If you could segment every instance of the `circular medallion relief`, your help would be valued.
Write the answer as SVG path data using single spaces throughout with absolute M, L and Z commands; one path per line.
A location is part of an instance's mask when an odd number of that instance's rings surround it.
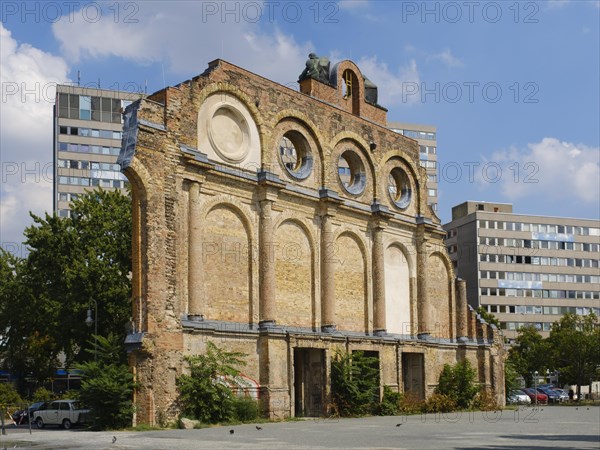
M 212 115 L 209 119 L 208 130 L 208 136 L 212 146 L 217 153 L 224 159 L 233 162 L 237 162 L 241 161 L 247 156 L 249 149 L 249 129 L 248 124 L 241 112 L 229 105 L 217 105 Z

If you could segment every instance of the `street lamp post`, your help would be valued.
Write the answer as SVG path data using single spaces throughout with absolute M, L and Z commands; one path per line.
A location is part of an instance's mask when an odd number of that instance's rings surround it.
M 85 320 L 86 326 L 91 327 L 93 323 L 94 325 L 94 360 L 98 359 L 97 358 L 97 346 L 98 324 L 98 307 L 97 302 L 94 298 L 89 299 L 94 302 L 95 319 L 92 319 L 91 312 L 91 307 L 87 311 L 87 317 Z

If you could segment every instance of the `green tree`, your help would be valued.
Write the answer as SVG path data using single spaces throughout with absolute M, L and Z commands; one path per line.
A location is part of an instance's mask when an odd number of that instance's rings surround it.
M 466 359 L 453 365 L 445 364 L 439 377 L 438 385 L 436 389 L 436 393 L 444 395 L 448 397 L 454 401 L 457 407 L 461 408 L 465 408 L 469 407 L 473 399 L 480 389 L 476 381 L 476 372 L 469 361 Z
M 16 390 L 11 384 L 7 383 L 0 383 L 0 413 L 4 413 L 1 407 L 20 405 L 23 401 L 22 399 Z
M 563 380 L 570 384 L 576 384 L 578 397 L 581 398 L 581 386 L 586 384 L 596 376 L 596 369 L 600 364 L 600 327 L 595 314 L 591 313 L 586 316 L 579 316 L 570 313 L 565 315 L 558 321 L 553 324 L 548 341 L 551 352 L 552 360 L 555 365 L 554 369 L 558 369 Z
M 363 351 L 355 351 L 351 353 L 337 353 L 331 364 L 331 383 L 332 399 L 337 408 L 340 415 L 345 416 L 355 416 L 373 413 L 379 402 L 379 360 L 374 357 L 365 356 Z
M 34 224 L 24 231 L 29 252 L 25 259 L 16 258 L 4 252 L 0 253 L 0 329 L 2 333 L 0 348 L 6 367 L 22 379 L 27 375 L 44 382 L 58 365 L 58 354 L 65 354 L 65 366 L 85 360 L 86 356 L 81 350 L 82 345 L 90 336 L 90 329 L 85 325 L 86 309 L 95 307 L 92 298 L 98 305 L 98 333 L 105 336 L 111 333 L 124 337 L 126 324 L 131 314 L 131 285 L 130 281 L 131 263 L 131 202 L 129 197 L 118 191 L 97 190 L 81 196 L 72 203 L 72 217 L 62 218 L 46 214 L 44 218 L 32 215 Z
M 549 358 L 549 351 L 548 344 L 534 326 L 528 326 L 519 328 L 515 344 L 509 351 L 508 361 L 512 366 L 516 372 L 524 378 L 527 386 L 533 385 L 533 375 L 535 371 L 543 373 L 548 366 Z
M 236 378 L 240 373 L 238 367 L 242 367 L 246 363 L 241 359 L 247 355 L 239 352 L 228 352 L 221 349 L 209 341 L 207 345 L 206 353 L 201 355 L 186 356 L 185 359 L 189 366 L 190 374 L 183 374 L 177 378 L 176 383 L 179 390 L 179 402 L 184 416 L 200 420 L 205 423 L 215 423 L 229 421 L 235 417 L 235 406 L 234 395 L 228 384 L 227 379 Z
M 0 358 L 4 367 L 17 377 L 19 391 L 24 392 L 25 376 L 31 376 L 41 383 L 51 376 L 58 364 L 58 355 L 60 350 L 54 336 L 52 322 L 49 318 L 55 305 L 38 298 L 34 295 L 30 277 L 28 276 L 26 259 L 18 258 L 0 249 L 0 322 Z
M 485 309 L 481 306 L 479 306 L 476 310 L 477 314 L 479 314 L 483 320 L 484 320 L 489 324 L 491 324 L 495 325 L 499 330 L 500 328 L 500 322 L 496 316 L 494 314 L 490 313 Z
M 88 341 L 90 348 L 86 349 L 87 353 L 94 354 L 95 359 L 77 366 L 83 373 L 81 388 L 79 398 L 89 407 L 94 429 L 116 429 L 130 426 L 134 409 L 132 401 L 132 396 L 135 385 L 133 375 L 124 361 L 125 352 L 122 343 L 122 338 L 112 333 L 108 337 L 94 336 L 96 341 L 92 340 Z

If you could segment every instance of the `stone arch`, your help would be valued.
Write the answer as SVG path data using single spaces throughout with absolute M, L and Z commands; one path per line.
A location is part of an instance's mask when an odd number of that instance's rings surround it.
M 351 131 L 344 131 L 339 133 L 330 140 L 328 146 L 332 151 L 332 160 L 329 162 L 332 172 L 328 181 L 327 175 L 325 175 L 325 184 L 331 186 L 331 187 L 336 186 L 337 174 L 338 167 L 335 152 L 336 147 L 345 141 L 349 141 L 356 146 L 360 150 L 361 156 L 365 159 L 369 178 L 367 181 L 372 187 L 372 195 L 373 199 L 378 198 L 377 173 L 376 163 L 372 158 L 370 154 L 367 150 L 369 147 L 369 143 L 359 135 Z
M 147 257 L 143 249 L 148 249 L 148 237 L 147 228 L 141 225 L 147 222 L 148 197 L 146 188 L 151 178 L 149 173 L 142 163 L 135 156 L 123 172 L 131 184 L 132 202 L 132 316 L 136 329 L 142 331 L 148 331 L 147 297 L 148 293 L 147 271 L 143 270 Z
M 315 157 L 316 175 L 314 186 L 316 188 L 323 186 L 324 181 L 325 167 L 324 144 L 326 142 L 325 138 L 319 130 L 319 127 L 310 120 L 306 114 L 296 110 L 290 109 L 279 112 L 269 126 L 272 131 L 269 140 L 272 142 L 265 147 L 272 150 L 277 144 L 274 137 L 278 134 L 277 129 L 280 125 L 288 121 L 295 123 L 314 141 L 315 145 L 314 153 Z M 263 153 L 263 165 L 269 166 L 277 164 L 278 155 L 273 155 L 274 161 L 269 161 Z M 315 172 L 315 167 L 312 171 Z
M 205 319 L 247 323 L 257 320 L 254 313 L 256 310 L 254 297 L 255 263 L 256 251 L 253 236 L 253 228 L 243 208 L 231 199 L 219 198 L 208 201 L 201 210 L 202 224 L 202 253 L 205 282 Z
M 330 84 L 335 87 L 338 91 L 339 98 L 346 100 L 345 109 L 355 115 L 360 116 L 360 109 L 365 97 L 364 77 L 356 64 L 349 60 L 343 60 L 334 65 L 330 72 Z M 351 95 L 343 93 L 344 86 L 348 87 L 345 78 L 346 74 L 351 74 L 351 85 L 350 89 Z
M 412 263 L 411 259 L 406 251 L 406 247 L 396 242 L 394 242 L 385 247 L 384 254 L 385 280 L 386 330 L 390 333 L 409 335 L 412 334 L 412 324 L 414 320 L 412 312 L 413 308 L 411 301 L 411 289 Z
M 309 228 L 303 221 L 293 217 L 279 218 L 274 229 L 274 255 L 276 279 L 275 294 L 276 323 L 286 326 L 312 328 L 316 326 L 317 305 L 315 300 L 316 289 L 314 240 Z
M 253 99 L 234 85 L 226 82 L 218 82 L 205 87 L 202 87 L 200 93 L 197 98 L 199 106 L 211 95 L 220 92 L 225 92 L 238 98 L 248 109 L 260 132 L 261 128 L 265 128 L 265 122 L 256 104 L 257 99 Z M 197 122 L 197 113 L 195 116 Z M 261 140 L 261 147 L 263 143 Z
M 430 329 L 433 336 L 441 338 L 452 338 L 454 333 L 453 320 L 454 313 L 452 279 L 452 270 L 447 257 L 442 253 L 438 251 L 434 251 L 428 256 L 427 265 L 428 280 L 427 281 L 427 300 L 430 305 Z
M 415 184 L 415 199 L 412 201 L 413 205 L 414 211 L 417 215 L 422 215 L 422 207 L 421 203 L 423 198 L 428 198 L 422 191 L 426 185 L 426 180 L 422 179 L 420 170 L 421 168 L 414 165 L 413 161 L 401 155 L 399 155 L 397 151 L 392 150 L 382 155 L 381 161 L 384 161 L 383 167 L 385 171 L 394 167 L 399 167 L 408 172 Z M 387 181 L 387 172 L 379 179 L 383 184 L 378 188 L 381 193 L 380 201 L 385 198 L 384 202 L 391 205 L 391 202 L 386 194 L 387 188 L 385 184 Z
M 369 328 L 369 314 L 368 273 L 370 266 L 368 262 L 366 245 L 360 237 L 352 231 L 344 230 L 337 234 L 334 240 L 334 261 L 335 266 L 334 277 L 335 294 L 336 324 L 338 329 L 344 331 L 366 332 Z
M 196 148 L 201 152 L 205 151 L 202 147 L 199 137 L 200 133 L 200 114 L 205 103 L 209 97 L 220 93 L 230 95 L 239 101 L 247 110 L 256 127 L 258 135 L 258 140 L 257 144 L 260 155 L 255 163 L 250 162 L 243 165 L 248 166 L 250 171 L 254 171 L 254 166 L 262 163 L 263 155 L 262 149 L 268 140 L 269 131 L 261 114 L 257 106 L 259 101 L 257 97 L 253 99 L 247 94 L 235 86 L 226 82 L 218 82 L 206 87 L 203 87 L 197 97 L 198 103 L 198 108 L 193 122 L 196 128 Z M 225 164 L 231 164 L 226 161 Z M 243 169 L 247 167 L 239 167 Z

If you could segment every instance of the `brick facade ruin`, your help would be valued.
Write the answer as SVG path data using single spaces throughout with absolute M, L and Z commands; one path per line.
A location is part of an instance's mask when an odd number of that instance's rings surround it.
M 139 384 L 135 397 L 137 423 L 166 423 L 178 415 L 176 379 L 185 369 L 184 356 L 204 352 L 207 341 L 248 355 L 244 375 L 256 391 L 271 418 L 322 415 L 330 394 L 330 362 L 336 351 L 366 350 L 379 358 L 381 384 L 424 398 L 433 392 L 443 365 L 468 358 L 478 370 L 479 382 L 494 390 L 501 404 L 504 397 L 503 356 L 497 330 L 478 319 L 467 307 L 464 282 L 456 280 L 444 246 L 440 222 L 426 202 L 426 171 L 420 167 L 418 143 L 386 128 L 386 112 L 366 90 L 366 80 L 352 61 L 343 61 L 332 68 L 329 80 L 303 79 L 297 92 L 221 60 L 215 60 L 202 75 L 144 98 L 128 107 L 120 162 L 133 188 L 133 255 L 134 331 L 127 336 L 130 364 Z

